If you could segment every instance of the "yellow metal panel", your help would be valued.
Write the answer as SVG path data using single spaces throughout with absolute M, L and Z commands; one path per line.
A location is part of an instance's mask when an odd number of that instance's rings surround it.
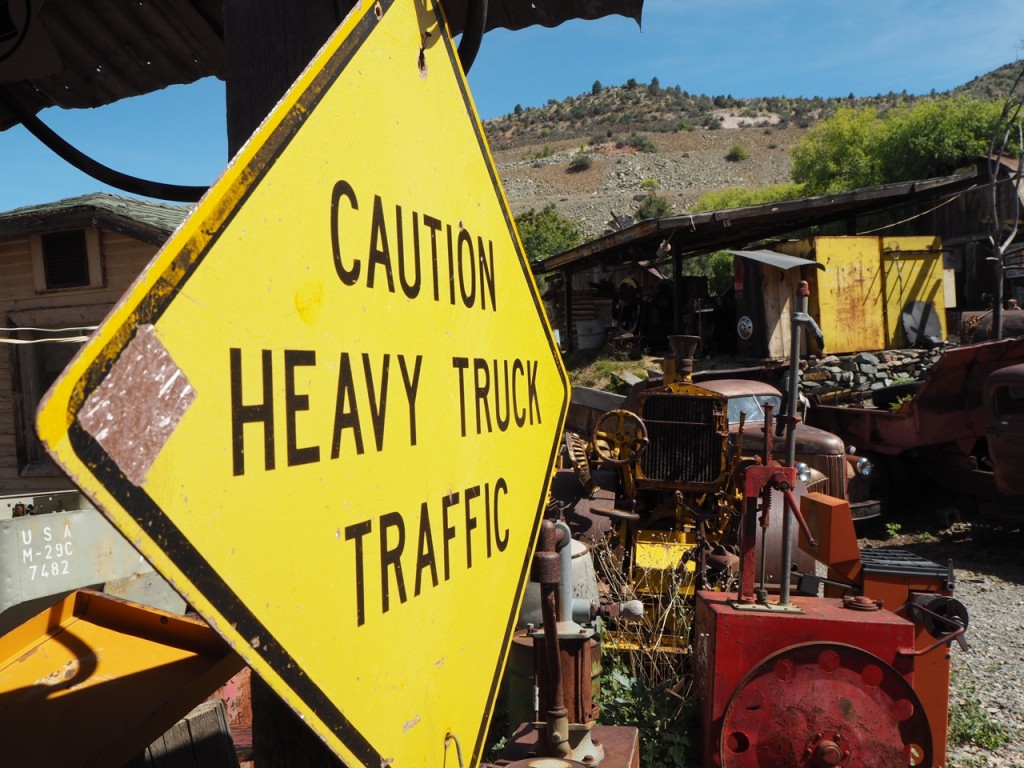
M 80 590 L 0 638 L 0 722 L 3 726 L 2 764 L 35 768 L 121 765 L 142 750 L 243 667 L 241 659 L 205 623 L 87 591 Z
M 870 350 L 879 350 L 885 347 L 885 325 L 882 277 L 879 261 L 879 240 L 875 237 L 816 238 L 817 261 L 825 265 L 825 271 L 817 273 L 818 286 L 815 292 L 820 314 L 818 320 L 824 334 L 826 352 L 839 354 Z
M 381 1 L 358 6 L 56 384 L 38 416 L 39 432 L 53 455 L 150 561 L 349 765 L 455 765 L 457 743 L 467 766 L 478 763 L 546 499 L 546 488 L 568 400 L 567 380 L 453 47 L 436 4 Z
M 887 320 L 886 331 L 887 348 L 905 348 L 911 346 L 902 327 L 901 314 L 911 302 L 918 301 L 932 304 L 941 327 L 941 338 L 945 339 L 947 334 L 945 312 L 945 302 L 942 252 L 939 238 L 918 236 L 914 237 L 887 237 L 882 239 L 886 311 Z
M 695 564 L 694 559 L 686 560 L 686 555 L 696 547 L 696 534 L 692 532 L 676 531 L 642 531 L 637 534 L 634 568 L 634 579 L 637 595 L 664 596 L 678 591 L 692 593 Z

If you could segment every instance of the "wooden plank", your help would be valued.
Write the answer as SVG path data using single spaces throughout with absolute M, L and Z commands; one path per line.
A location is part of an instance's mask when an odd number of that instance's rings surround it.
M 138 755 L 126 764 L 124 768 L 238 768 L 239 764 L 230 736 L 223 702 L 218 699 L 203 702 Z
M 228 766 L 235 768 L 239 765 L 230 734 L 224 702 L 218 699 L 205 702 L 195 709 L 187 719 L 195 758 L 198 768 L 209 766 Z

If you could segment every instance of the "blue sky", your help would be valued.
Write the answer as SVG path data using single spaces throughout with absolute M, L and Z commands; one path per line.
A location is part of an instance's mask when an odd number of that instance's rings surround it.
M 1024 2 L 1017 0 L 856 0 L 646 0 L 642 28 L 622 16 L 512 32 L 497 30 L 486 35 L 468 81 L 483 119 L 510 113 L 516 105 L 533 106 L 589 91 L 595 79 L 607 86 L 658 78 L 663 86 L 679 85 L 689 92 L 738 96 L 863 96 L 892 91 L 919 94 L 948 90 L 1006 63 L 1024 58 Z M 223 83 L 209 79 L 92 110 L 45 110 L 40 118 L 75 146 L 117 170 L 163 182 L 196 185 L 213 182 L 227 162 Z M 115 192 L 68 166 L 19 127 L 0 133 L 0 158 L 4 171 L 0 185 L 0 211 L 105 189 Z

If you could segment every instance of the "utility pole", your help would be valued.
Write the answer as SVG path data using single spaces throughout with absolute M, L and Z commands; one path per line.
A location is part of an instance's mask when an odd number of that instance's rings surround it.
M 291 0 L 224 0 L 226 73 L 226 109 L 229 156 L 234 156 L 279 100 L 354 5 L 350 0 L 306 0 L 298 4 Z M 313 732 L 255 673 L 252 677 L 253 747 L 259 768 L 340 768 L 344 765 Z M 344 664 L 345 649 L 339 645 L 337 663 Z M 285 515 L 281 524 L 288 524 Z

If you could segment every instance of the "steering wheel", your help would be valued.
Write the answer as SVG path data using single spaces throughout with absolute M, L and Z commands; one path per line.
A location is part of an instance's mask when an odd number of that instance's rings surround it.
M 595 449 L 602 460 L 615 465 L 623 465 L 635 462 L 647 447 L 649 442 L 646 426 L 637 414 L 627 410 L 617 409 L 605 413 L 597 420 L 593 432 L 592 440 Z

